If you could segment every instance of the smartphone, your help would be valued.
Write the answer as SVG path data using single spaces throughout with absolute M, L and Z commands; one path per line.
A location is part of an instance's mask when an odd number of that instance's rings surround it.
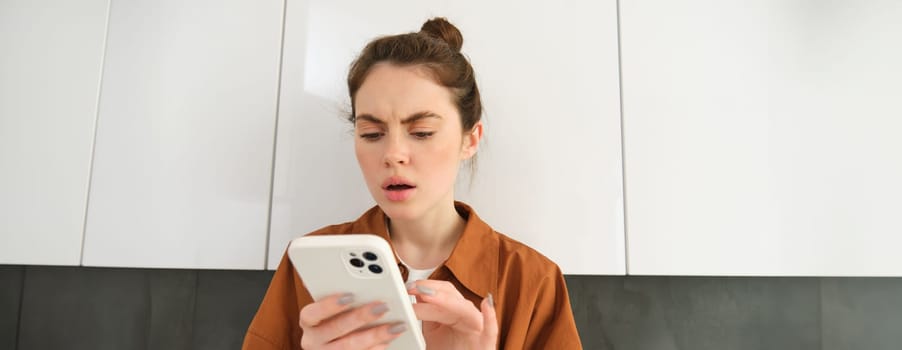
M 421 350 L 425 349 L 425 342 L 402 277 L 389 244 L 380 236 L 369 234 L 330 235 L 305 236 L 292 240 L 288 249 L 288 256 L 314 300 L 319 300 L 327 296 L 340 293 L 353 293 L 355 297 L 354 307 L 377 301 L 385 302 L 389 309 L 380 319 L 368 326 L 374 326 L 379 324 L 400 322 L 406 324 L 408 329 L 390 343 L 389 349 L 410 349 Z

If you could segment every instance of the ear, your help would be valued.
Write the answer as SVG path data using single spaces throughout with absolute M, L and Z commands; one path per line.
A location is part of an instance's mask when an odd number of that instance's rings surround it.
M 461 160 L 465 160 L 471 158 L 478 152 L 479 144 L 483 136 L 484 129 L 483 122 L 479 120 L 473 127 L 470 132 L 464 135 L 462 142 L 461 155 Z

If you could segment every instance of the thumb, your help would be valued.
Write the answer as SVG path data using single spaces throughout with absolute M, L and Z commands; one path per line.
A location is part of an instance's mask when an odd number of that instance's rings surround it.
M 497 340 L 499 331 L 498 322 L 494 305 L 494 298 L 490 292 L 487 297 L 481 302 L 481 311 L 483 318 L 483 322 L 482 343 L 486 346 L 484 347 L 493 349 L 497 348 Z

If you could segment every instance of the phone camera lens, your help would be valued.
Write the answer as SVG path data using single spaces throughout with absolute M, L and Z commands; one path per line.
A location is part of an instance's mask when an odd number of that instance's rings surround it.
M 370 271 L 376 274 L 378 274 L 382 273 L 383 269 L 378 265 L 372 264 L 374 265 L 369 265 L 369 267 L 368 267 Z
M 357 258 L 354 258 L 350 260 L 351 265 L 355 267 L 360 268 L 364 266 L 365 265 L 363 261 Z
M 363 255 L 364 258 L 369 261 L 373 261 L 377 260 L 377 255 L 371 252 L 364 252 Z

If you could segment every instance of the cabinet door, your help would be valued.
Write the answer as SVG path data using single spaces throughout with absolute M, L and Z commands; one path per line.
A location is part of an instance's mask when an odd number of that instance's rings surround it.
M 0 89 L 0 200 L 0 264 L 78 265 L 80 261 L 98 94 L 108 7 L 108 0 L 94 0 L 77 2 L 55 0 L 51 1 L 0 1 Z
M 86 231 L 84 265 L 102 266 L 259 269 L 264 267 L 277 96 L 283 2 L 277 1 L 157 1 L 119 0 L 112 3 Z
M 323 226 L 353 220 L 374 203 L 366 189 L 354 157 L 352 126 L 343 120 L 350 109 L 345 82 L 349 63 L 370 39 L 383 35 L 416 31 L 431 16 L 444 16 L 460 28 L 464 38 L 463 52 L 472 59 L 485 107 L 486 137 L 479 154 L 478 170 L 472 181 L 464 177 L 459 180 L 458 198 L 468 203 L 494 228 L 534 247 L 558 263 L 566 274 L 621 274 L 625 273 L 620 145 L 616 1 L 580 1 L 552 5 L 538 0 L 512 3 L 461 1 L 440 3 L 415 1 L 361 2 L 355 1 L 289 0 L 287 8 L 279 135 L 277 143 L 269 268 L 275 267 L 289 240 Z
M 902 230 L 902 103 L 902 45 L 902 3 L 886 1 L 824 2 L 798 1 L 652 1 L 621 2 L 626 193 L 630 274 L 699 275 L 765 275 L 902 276 L 902 256 L 898 252 Z

